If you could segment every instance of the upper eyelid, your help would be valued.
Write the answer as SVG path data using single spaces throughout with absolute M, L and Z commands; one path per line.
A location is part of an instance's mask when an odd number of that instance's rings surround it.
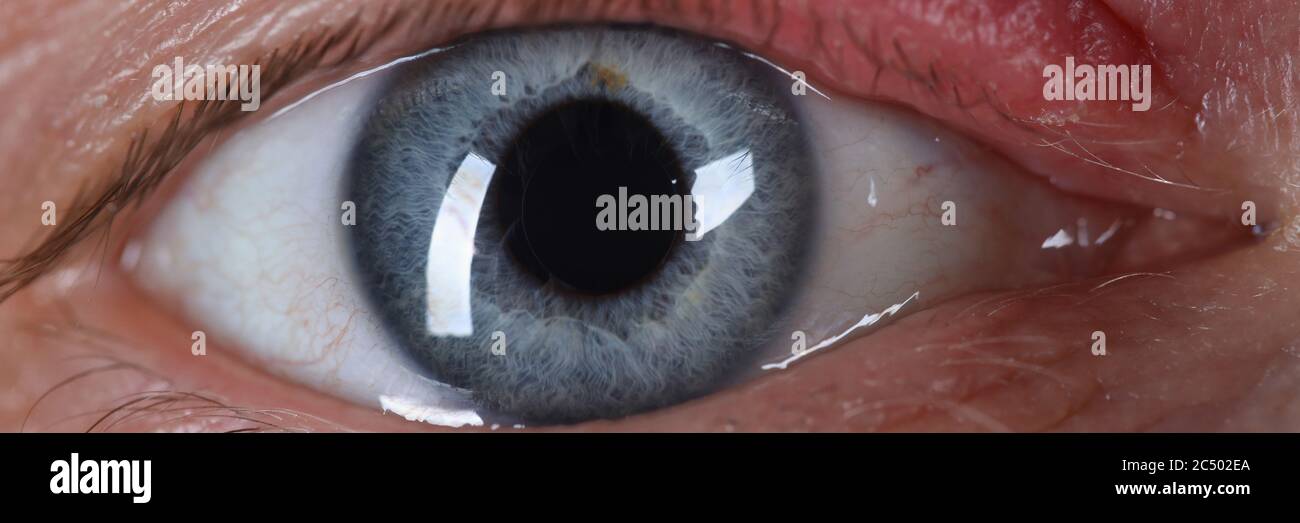
M 53 268 L 66 251 L 110 225 L 118 213 L 148 195 L 207 134 L 233 122 L 238 116 L 238 100 L 180 105 L 157 120 L 153 127 L 163 131 L 143 131 L 133 136 L 130 148 L 117 173 L 99 186 L 81 190 L 71 206 L 69 226 L 59 226 L 34 249 L 7 262 L 0 274 L 0 303 Z M 360 10 L 344 23 L 309 37 L 298 36 L 289 47 L 275 50 L 251 62 L 264 64 L 263 99 L 269 98 L 308 70 L 349 61 L 379 42 L 400 23 L 407 23 L 407 30 L 421 31 L 435 24 L 448 22 L 455 29 L 445 39 L 495 26 L 502 7 L 511 1 L 450 0 L 438 3 L 413 3 L 413 11 L 399 9 L 404 2 L 385 3 L 370 11 Z M 592 5 L 554 0 L 529 0 L 517 14 L 523 24 L 607 16 L 617 19 L 607 3 Z M 931 79 L 938 75 L 933 68 L 923 74 L 906 62 L 886 59 L 862 42 L 855 42 L 862 52 L 889 71 L 926 87 L 943 102 L 943 94 L 934 92 Z M 756 3 L 749 7 L 759 33 L 766 33 L 762 46 L 770 44 L 783 20 L 780 6 Z M 1017 123 L 983 93 L 983 101 L 1007 122 Z M 700 13 L 704 18 L 731 17 L 730 7 Z M 642 1 L 641 9 L 677 10 L 674 2 L 654 7 Z M 827 22 L 811 10 L 804 13 L 819 28 Z M 378 16 L 363 24 L 362 19 L 377 12 Z M 699 25 L 699 21 L 691 20 L 682 26 Z M 959 96 L 957 106 L 964 105 Z
M 175 108 L 154 117 L 154 123 L 133 135 L 124 160 L 115 173 L 96 185 L 103 175 L 89 177 L 90 182 L 74 196 L 67 219 L 33 248 L 14 258 L 0 260 L 0 303 L 53 269 L 67 252 L 88 238 L 109 228 L 118 214 L 151 193 L 207 134 L 233 122 L 238 116 L 238 101 L 219 101 L 194 104 L 178 103 Z M 419 32 L 440 23 L 450 23 L 459 33 L 480 30 L 495 24 L 503 6 L 512 0 L 448 0 L 436 3 L 394 1 L 382 4 L 360 4 L 356 12 L 336 27 L 329 27 L 312 36 L 298 35 L 287 47 L 275 49 L 249 63 L 267 65 L 268 78 L 262 78 L 263 98 L 270 98 L 305 72 L 326 65 L 335 65 L 354 58 L 383 39 L 401 22 L 408 22 L 407 32 Z M 527 0 L 526 13 L 564 17 L 566 8 L 578 7 L 560 0 Z M 271 61 L 283 61 L 286 68 L 271 67 Z M 377 13 L 370 22 L 362 21 Z
M 133 134 L 124 159 L 115 172 L 97 187 L 91 185 L 78 191 L 68 212 L 70 218 L 32 249 L 20 256 L 6 261 L 0 276 L 0 303 L 54 268 L 65 253 L 88 238 L 108 228 L 119 213 L 148 196 L 208 133 L 233 123 L 240 116 L 238 100 L 219 101 L 181 102 L 143 130 Z M 367 26 L 361 25 L 362 13 L 357 14 L 336 28 L 311 36 L 300 36 L 287 47 L 275 49 L 250 62 L 264 66 L 268 73 L 262 84 L 267 98 L 293 82 L 305 71 L 351 59 L 361 53 L 387 31 L 398 19 L 396 10 L 389 10 L 380 18 L 380 22 Z M 102 177 L 91 177 L 92 184 Z
M 118 214 L 150 194 L 207 134 L 233 122 L 238 116 L 238 101 L 204 102 L 196 104 L 180 103 L 174 108 L 154 118 L 154 123 L 133 135 L 123 161 L 114 174 L 89 177 L 90 182 L 76 193 L 63 222 L 33 248 L 14 258 L 0 261 L 0 303 L 53 269 L 67 252 L 85 240 L 108 229 Z M 312 36 L 298 35 L 288 47 L 275 49 L 250 63 L 266 65 L 267 76 L 262 83 L 263 98 L 269 98 L 306 71 L 347 61 L 379 42 L 401 22 L 406 21 L 408 31 L 419 31 L 440 23 L 447 23 L 459 32 L 471 32 L 495 25 L 504 5 L 512 1 L 451 0 L 435 3 L 397 1 L 388 3 L 363 5 L 343 23 Z M 530 0 L 522 11 L 524 19 L 533 17 L 562 19 L 593 10 L 585 3 L 580 5 L 559 0 Z M 375 20 L 363 23 L 363 19 L 376 13 Z M 283 62 L 284 68 L 273 67 L 272 61 Z M 596 13 L 604 14 L 604 5 L 597 5 Z

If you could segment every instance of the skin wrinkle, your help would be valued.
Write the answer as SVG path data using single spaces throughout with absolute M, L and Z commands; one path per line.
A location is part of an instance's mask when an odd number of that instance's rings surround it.
M 1287 407 L 1296 387 L 1286 388 L 1275 368 L 1292 359 L 1279 348 L 1295 347 L 1297 328 L 1284 311 L 1296 310 L 1292 289 L 1284 282 L 1294 281 L 1295 253 L 1273 251 L 1279 240 L 1272 237 L 1259 245 L 1173 274 L 1187 285 L 1175 290 L 1160 279 L 1121 282 L 1073 315 L 1092 316 L 1100 325 L 1125 325 L 1134 338 L 1119 338 L 1114 359 L 1096 361 L 1080 356 L 1067 359 L 1057 367 L 1070 365 L 1108 376 L 1094 381 L 1105 389 L 1065 422 L 1051 425 L 1005 421 L 997 408 L 969 407 L 1014 430 L 1044 426 L 1066 430 L 1146 428 L 1251 430 L 1296 427 L 1295 407 Z M 1170 84 L 1197 96 L 1179 95 L 1199 107 L 1202 125 L 1187 146 L 1227 151 L 1233 155 L 1202 162 L 1187 160 L 1189 177 L 1209 186 L 1214 179 L 1279 192 L 1279 210 L 1284 215 L 1294 211 L 1297 176 L 1292 95 L 1284 91 L 1297 84 L 1288 59 L 1295 54 L 1295 6 L 1255 2 L 1239 2 L 1243 15 L 1209 12 L 1209 5 L 1187 7 L 1190 2 L 1112 2 L 1111 9 L 1131 26 L 1153 33 L 1147 37 L 1168 74 L 1180 80 Z M 103 18 L 96 5 L 82 4 L 55 11 L 59 16 L 45 16 L 43 2 L 10 2 L 0 8 L 6 28 L 31 26 L 31 31 L 2 31 L 11 38 L 0 37 L 0 85 L 16 100 L 23 100 L 0 128 L 0 148 L 14 167 L 0 174 L 6 220 L 0 220 L 3 254 L 16 253 L 36 223 L 33 204 L 49 198 L 50 187 L 76 187 L 80 178 L 98 170 L 92 165 L 121 138 L 109 128 L 123 126 L 142 109 L 117 107 L 122 96 L 109 96 L 105 108 L 97 108 L 78 89 L 102 83 L 96 73 L 66 77 L 68 88 L 50 89 L 56 78 L 70 70 L 59 66 L 80 60 L 69 57 L 79 48 L 89 48 L 97 30 L 73 31 L 83 19 Z M 824 374 L 844 385 L 840 392 L 848 398 L 871 396 L 873 391 L 854 390 L 857 379 L 832 372 L 815 372 L 837 365 L 856 369 L 877 354 L 891 354 L 887 336 L 857 342 L 752 387 L 687 405 L 673 415 L 688 418 L 680 424 L 664 423 L 667 413 L 650 415 L 617 427 L 630 430 L 670 427 L 720 431 L 728 425 L 742 430 L 760 427 L 764 417 L 745 405 L 765 391 L 775 394 L 786 412 L 799 417 L 797 424 L 778 418 L 768 427 L 805 426 L 808 418 L 822 419 L 822 412 L 797 398 L 808 386 L 796 374 Z M 1189 350 L 1210 342 L 1227 349 L 1242 348 L 1242 358 L 1193 362 L 1152 357 L 1141 363 L 1148 372 L 1141 379 L 1170 378 L 1167 366 L 1196 371 L 1195 366 L 1230 368 L 1221 382 L 1235 382 L 1223 387 L 1202 387 L 1213 391 L 1209 398 L 1190 390 L 1186 404 L 1164 413 L 1159 394 L 1143 389 L 1141 383 L 1128 382 L 1114 367 L 1134 362 L 1119 355 L 1174 353 L 1176 340 L 1187 340 L 1193 328 L 1210 326 L 1209 336 L 1181 349 Z M 1188 312 L 1161 308 L 1175 299 L 1185 303 L 1229 303 L 1228 309 L 1202 312 L 1187 320 Z M 314 5 L 285 20 L 279 27 L 318 17 L 322 24 L 338 18 L 339 13 Z M 1087 328 L 1057 317 L 1056 325 L 1066 324 L 1072 351 L 1086 352 Z M 13 367 L 26 351 L 12 342 L 0 342 L 0 361 Z M 23 316 L 17 303 L 0 304 L 0 326 L 8 331 L 14 319 Z M 1021 325 L 1022 332 L 1003 335 L 1062 337 L 1048 326 Z M 953 415 L 924 416 L 912 428 L 943 428 Z M 1271 31 L 1249 31 L 1250 18 L 1264 20 L 1263 12 L 1278 25 Z M 68 140 L 76 141 L 72 155 L 59 158 L 49 149 Z M 1247 308 L 1278 311 L 1274 322 L 1241 313 Z M 936 340 L 947 336 L 960 340 L 968 336 L 948 328 L 928 335 Z M 1055 306 L 1030 299 L 1006 311 L 1021 313 L 1033 303 L 1044 309 Z M 1249 49 L 1269 49 L 1284 56 L 1271 63 Z M 1106 313 L 1107 308 L 1137 308 L 1139 313 L 1128 317 Z M 1261 296 L 1255 294 L 1267 281 L 1280 282 L 1278 291 Z M 1241 71 L 1262 71 L 1263 79 L 1222 80 L 1241 76 Z M 1217 401 L 1233 404 L 1215 411 L 1194 409 Z M 1234 39 L 1247 41 L 1236 50 L 1216 44 Z M 1033 318 L 1047 320 L 1065 312 L 1040 311 Z M 942 325 L 946 322 L 933 314 L 912 316 Z M 1238 69 L 1207 72 L 1199 64 Z M 215 376 L 226 372 L 215 362 L 207 372 Z M 910 338 L 891 326 L 893 341 Z M 1218 171 L 1217 176 L 1201 177 L 1197 168 Z M 100 55 L 97 63 L 114 64 L 114 57 Z M 40 303 L 31 296 L 23 296 L 22 305 Z M 172 323 L 172 332 L 187 332 L 186 326 Z M 34 124 L 43 121 L 60 122 L 63 127 Z M 1146 129 L 1128 130 L 1129 136 L 1141 136 Z M 1219 61 L 1213 53 L 1237 53 Z M 1257 398 L 1266 389 L 1284 392 Z M 1161 318 L 1155 325 L 1142 320 L 1149 316 Z M 1173 379 L 1185 385 L 1190 378 L 1174 375 Z M 240 15 L 258 10 L 251 2 Z M 66 112 L 59 118 L 48 117 L 56 109 Z M 24 182 L 39 173 L 40 184 Z M 1162 325 L 1181 318 L 1181 327 Z M 24 25 L 11 22 L 18 19 L 38 22 Z M 1046 401 L 1026 394 L 1027 401 Z M 595 427 L 614 428 L 607 421 Z M 1243 337 L 1223 336 L 1225 330 Z M 70 103 L 62 105 L 48 101 L 56 99 Z M 157 34 L 171 34 L 149 26 Z M 1260 41 L 1271 34 L 1276 41 Z M 285 14 L 268 12 L 266 18 Z M 155 338 L 149 345 L 165 343 Z M 887 424 L 872 428 L 897 428 Z M 5 412 L 0 421 L 12 419 Z
M 1074 141 L 1080 150 L 1076 151 L 1065 150 L 1061 151 L 1072 157 L 1085 157 L 1097 160 L 1095 167 L 1099 170 L 1107 170 L 1126 175 L 1137 175 L 1136 178 L 1148 180 L 1170 179 L 1175 180 L 1185 179 L 1182 173 L 1187 173 L 1186 178 L 1198 184 L 1219 189 L 1232 186 L 1232 183 L 1226 183 L 1222 176 L 1195 176 L 1181 165 L 1165 166 L 1159 164 L 1168 163 L 1167 159 L 1176 155 L 1163 153 L 1164 148 L 1150 150 L 1151 155 L 1163 155 L 1167 161 L 1156 162 L 1146 158 L 1134 158 L 1123 160 L 1124 156 L 1132 156 L 1131 151 L 1115 151 L 1113 147 L 1108 150 L 1091 150 L 1085 152 L 1082 142 L 1118 142 L 1110 138 L 1106 140 L 1085 138 Z M 1080 123 L 1073 124 L 1084 127 L 1078 132 L 1070 132 L 1071 136 L 1085 136 L 1084 131 L 1091 131 L 1091 134 L 1096 134 L 1107 128 L 1118 128 L 1117 126 L 1088 123 L 1088 118 L 1083 118 Z M 1042 128 L 1042 132 L 1054 132 L 1052 127 L 1047 127 L 1038 120 L 1032 117 L 1028 118 L 1022 116 L 1013 118 L 1014 123 L 1023 127 L 1023 124 L 1029 124 L 1036 128 Z M 1059 159 L 1053 159 L 1047 155 L 1027 153 L 1034 157 L 1034 161 L 1029 163 L 1032 170 L 1037 165 L 1048 165 L 1059 164 Z M 1110 179 L 1103 177 L 1092 176 L 1094 178 L 1102 180 L 1111 185 L 1110 190 L 1117 190 L 1122 192 L 1126 190 L 1127 181 Z M 1175 198 L 1170 196 L 1170 202 L 1160 201 L 1163 197 L 1157 195 L 1156 199 L 1159 204 L 1166 206 L 1175 199 L 1197 199 L 1198 197 L 1185 195 Z M 1176 116 L 1171 113 L 1168 117 L 1160 116 L 1171 121 L 1176 120 L 1190 123 L 1190 112 L 1183 116 Z M 1174 145 L 1182 141 L 1177 134 L 1173 134 L 1158 142 Z M 1164 104 L 1165 110 L 1160 109 L 1147 114 L 1157 116 L 1163 112 L 1170 112 L 1172 101 Z M 923 75 L 913 65 L 912 72 L 903 75 L 918 78 Z M 1045 142 L 1035 137 L 1030 139 L 1029 143 L 1040 145 Z M 880 58 L 874 58 L 872 62 L 878 64 L 889 61 Z M 1185 124 L 1181 126 L 1168 126 L 1173 129 L 1182 128 L 1191 128 Z M 873 84 L 879 82 L 879 71 L 884 69 L 877 69 L 877 78 L 873 80 Z M 880 54 L 877 52 L 867 52 L 868 57 Z M 1121 167 L 1117 169 L 1117 165 L 1129 165 L 1134 166 L 1127 168 Z M 1152 195 L 1144 195 L 1147 201 L 1151 201 Z M 911 63 L 916 61 L 907 57 L 905 61 Z M 1067 186 L 1078 189 L 1073 183 L 1068 183 Z M 1126 63 L 1126 60 L 1114 60 L 1118 63 Z M 1122 142 L 1131 144 L 1133 140 L 1125 140 Z M 1094 174 L 1085 169 L 1082 171 L 1087 174 Z M 1098 191 L 1094 188 L 1091 192 L 1096 193 L 1105 191 Z M 1148 139 L 1147 143 L 1159 144 Z M 948 67 L 950 69 L 960 70 L 960 68 Z M 880 48 L 874 44 L 869 47 Z M 998 96 L 997 98 L 1008 98 L 1005 96 Z M 879 38 L 872 35 L 872 40 Z M 1141 152 L 1141 148 L 1136 149 L 1130 148 Z M 1113 121 L 1113 113 L 1109 119 Z M 1144 133 L 1149 137 L 1152 133 Z M 1073 170 L 1078 171 L 1077 165 Z M 1011 105 L 1015 105 L 1014 98 Z M 1056 133 L 1062 133 L 1062 131 L 1054 131 Z M 1111 133 L 1106 131 L 1102 135 Z M 1218 204 L 1222 208 L 1225 204 Z M 1067 127 L 1064 132 L 1069 132 Z M 1017 112 L 1013 108 L 1011 112 Z M 1103 62 L 1107 60 L 1097 60 Z M 1158 84 L 1157 89 L 1161 89 Z M 1158 103 L 1156 107 L 1161 107 Z M 1143 115 L 1146 120 L 1147 115 Z
M 960 352 L 966 355 L 974 354 L 980 357 L 942 358 L 938 366 L 989 365 L 1026 372 L 1004 375 L 984 375 L 981 382 L 948 378 L 937 379 L 911 397 L 899 400 L 879 401 L 873 404 L 878 414 L 885 416 L 886 420 L 877 420 L 873 430 L 886 426 L 905 427 L 909 423 L 920 423 L 933 408 L 961 423 L 973 422 L 982 430 L 1009 432 L 1013 429 L 979 407 L 973 406 L 973 399 L 995 392 L 1022 379 L 1038 376 L 1054 382 L 1066 392 L 1066 406 L 1055 410 L 1060 412 L 1035 430 L 1044 430 L 1065 419 L 1096 393 L 1094 388 L 1087 389 L 1088 393 L 1080 394 L 1070 388 L 1067 378 L 1046 366 L 1051 360 L 1031 363 L 1010 357 L 999 356 L 970 348 L 983 345 L 993 345 L 1004 348 L 1020 343 L 1035 346 L 1050 345 L 1058 355 L 1056 359 L 1065 354 L 1055 341 L 1040 337 L 1022 337 L 994 336 L 947 344 L 930 344 L 918 346 L 912 349 L 917 352 L 939 349 L 946 351 Z M 908 408 L 891 414 L 883 407 L 899 404 Z M 846 420 L 862 413 L 857 411 L 853 416 L 845 415 Z
M 1059 361 L 1068 355 L 1067 348 L 1058 341 L 1047 341 L 1048 352 L 1040 358 L 1026 351 L 1018 350 L 1011 356 L 1002 356 L 986 350 L 972 349 L 979 346 L 991 346 L 998 350 L 1024 345 L 1030 347 L 1044 347 L 1041 336 L 994 336 L 946 345 L 946 351 L 962 353 L 963 357 L 945 357 L 938 362 L 939 367 L 967 365 L 985 365 L 1002 368 L 1006 375 L 983 373 L 986 381 L 966 387 L 951 400 L 944 394 L 930 394 L 928 399 L 934 403 L 951 404 L 956 400 L 965 403 L 974 403 L 974 399 L 986 394 L 994 394 L 1018 382 L 1043 378 L 1060 388 L 1065 394 L 1060 398 L 1066 406 L 1050 410 L 1059 410 L 1061 414 L 1048 418 L 1049 424 L 1029 430 L 1042 430 L 1066 418 L 1073 411 L 1079 397 L 1088 398 L 1088 393 L 1080 394 L 1073 389 L 1068 378 L 1064 375 L 1051 369 L 1050 365 Z M 932 384 L 931 390 L 938 393 L 947 392 Z M 921 346 L 913 350 L 921 351 Z M 971 353 L 978 357 L 970 358 Z
M 164 380 L 146 368 L 135 364 L 101 356 L 97 351 L 65 358 L 66 367 L 78 361 L 94 361 L 98 365 L 70 375 L 54 385 L 32 402 L 18 430 L 26 431 L 30 423 L 32 430 L 48 430 L 54 428 L 79 426 L 71 423 L 90 416 L 96 420 L 85 428 L 86 432 L 107 432 L 118 426 L 159 430 L 178 427 L 179 423 L 208 417 L 205 428 L 211 430 L 221 426 L 212 424 L 210 418 L 227 419 L 250 423 L 251 427 L 225 427 L 231 431 L 306 431 L 310 426 L 321 427 L 323 421 L 312 416 L 283 409 L 253 409 L 231 406 L 205 394 L 170 390 L 148 390 L 108 401 L 109 407 L 97 410 L 74 410 L 72 414 L 49 408 L 48 413 L 59 413 L 57 418 L 32 420 L 48 412 L 42 409 L 47 399 L 57 402 L 59 393 L 75 392 L 83 383 L 107 373 L 124 371 L 137 374 L 149 381 L 166 385 Z M 95 346 L 114 343 L 112 336 L 82 328 L 72 323 L 56 326 L 49 325 L 32 329 L 32 334 L 46 339 L 48 343 Z M 288 418 L 316 422 L 299 426 L 282 425 Z M 151 414 L 169 415 L 167 419 L 144 419 Z M 183 402 L 199 403 L 197 405 L 173 406 Z
M 87 237 L 110 227 L 117 214 L 153 191 L 163 179 L 203 137 L 205 131 L 228 124 L 236 115 L 236 102 L 201 101 L 197 103 L 180 102 L 173 112 L 169 123 L 156 141 L 150 141 L 148 128 L 131 137 L 124 164 L 116 176 L 108 180 L 105 189 L 80 188 L 64 217 L 64 225 L 56 229 L 36 248 L 15 259 L 6 260 L 5 272 L 0 278 L 0 302 L 53 267 L 66 250 Z M 354 31 L 358 18 L 352 18 L 345 23 L 338 33 L 319 39 L 296 39 L 287 50 L 278 48 L 255 62 L 269 69 L 266 82 L 268 96 L 297 74 L 296 69 L 325 64 L 324 59 L 339 45 L 345 46 L 350 55 L 363 37 L 361 32 Z M 381 31 L 390 26 L 392 19 L 379 25 Z

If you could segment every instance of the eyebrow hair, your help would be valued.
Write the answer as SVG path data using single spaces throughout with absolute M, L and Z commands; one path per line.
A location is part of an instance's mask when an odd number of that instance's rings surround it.
M 0 275 L 0 304 L 53 268 L 69 250 L 90 236 L 109 228 L 117 215 L 150 195 L 182 160 L 213 131 L 228 125 L 244 117 L 239 100 L 203 100 L 195 102 L 181 101 L 169 118 L 165 116 L 157 119 L 168 123 L 154 139 L 148 127 L 132 136 L 124 161 L 113 176 L 99 187 L 83 187 L 73 199 L 71 219 L 26 253 L 12 259 L 0 260 L 6 265 Z M 267 73 L 261 78 L 267 99 L 309 70 L 324 66 L 336 65 L 363 52 L 398 23 L 398 10 L 388 9 L 379 16 L 379 21 L 368 28 L 362 25 L 360 12 L 337 27 L 312 36 L 300 36 L 286 47 L 277 48 L 253 62 Z

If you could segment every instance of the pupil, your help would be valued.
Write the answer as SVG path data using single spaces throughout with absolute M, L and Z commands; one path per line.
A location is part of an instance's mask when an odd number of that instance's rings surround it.
M 516 138 L 502 160 L 498 203 L 510 253 L 525 269 L 545 282 L 555 280 L 571 290 L 589 294 L 605 294 L 638 284 L 661 266 L 683 231 L 671 230 L 598 230 L 596 199 L 602 195 L 611 195 L 617 200 L 621 186 L 629 196 L 689 194 L 688 182 L 673 148 L 648 118 L 621 104 L 592 100 L 572 102 L 553 108 L 528 125 Z

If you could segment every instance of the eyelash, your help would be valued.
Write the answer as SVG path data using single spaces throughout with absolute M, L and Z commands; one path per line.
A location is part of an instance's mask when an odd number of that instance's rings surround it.
M 125 159 L 113 177 L 101 187 L 81 189 L 70 206 L 72 217 L 30 252 L 8 261 L 0 275 L 0 303 L 53 269 L 66 252 L 92 235 L 109 230 L 119 213 L 145 200 L 206 137 L 242 119 L 237 103 L 226 101 L 181 102 L 168 118 L 166 127 L 151 141 L 148 127 L 132 136 Z M 363 23 L 364 13 L 358 12 L 341 25 L 311 36 L 303 37 L 252 62 L 262 66 L 267 99 L 311 71 L 341 65 L 369 51 L 389 34 L 440 34 L 429 29 L 441 25 L 445 40 L 459 34 L 471 34 L 493 26 L 507 0 L 490 2 L 470 0 L 417 5 L 418 13 L 402 11 L 390 4 L 372 22 Z M 843 17 L 838 19 L 853 44 L 876 69 L 869 98 L 874 97 L 875 88 L 884 72 L 896 73 L 943 103 L 955 107 L 978 122 L 982 118 L 971 111 L 986 105 L 997 119 L 1036 136 L 1043 132 L 1011 114 L 997 99 L 997 92 L 981 85 L 977 89 L 945 73 L 933 62 L 924 71 L 917 69 L 896 38 L 891 40 L 892 56 L 880 51 L 874 31 L 868 30 L 865 38 Z M 620 11 L 608 2 L 567 2 L 556 0 L 536 0 L 521 7 L 521 19 L 559 20 L 588 17 L 603 18 Z M 771 45 L 784 13 L 775 3 L 755 3 L 740 7 L 751 10 L 758 25 L 767 28 L 760 50 Z M 719 10 L 707 4 L 698 7 L 701 20 L 731 17 L 735 8 L 729 1 Z M 819 34 L 826 21 L 811 8 L 805 13 L 813 25 L 812 35 Z M 681 7 L 671 1 L 657 8 L 664 14 L 681 13 Z M 648 1 L 620 5 L 624 10 L 637 4 L 643 12 L 652 10 Z M 978 91 L 978 95 L 962 96 L 962 91 Z M 818 40 L 824 56 L 833 57 Z
M 224 100 L 205 100 L 196 102 L 181 101 L 168 118 L 158 119 L 168 123 L 152 142 L 148 126 L 131 137 L 123 163 L 102 187 L 85 187 L 78 192 L 71 205 L 71 218 L 29 252 L 5 262 L 0 278 L 0 303 L 51 271 L 68 251 L 93 235 L 109 230 L 119 214 L 145 200 L 206 137 L 240 120 L 242 115 L 237 103 Z M 434 20 L 453 20 L 448 25 L 461 33 L 477 32 L 495 20 L 505 0 L 498 0 L 489 5 L 479 0 L 438 3 L 439 9 L 422 3 L 423 16 L 414 16 L 390 6 L 382 11 L 374 23 L 363 23 L 364 13 L 357 13 L 339 26 L 314 35 L 298 38 L 289 46 L 275 49 L 252 62 L 268 73 L 262 79 L 266 98 L 270 98 L 308 72 L 321 68 L 337 66 L 362 55 L 406 20 L 419 18 L 409 29 L 432 27 Z M 564 5 L 559 1 L 541 0 L 530 5 L 533 11 L 544 11 L 547 4 Z M 478 13 L 487 13 L 477 28 L 468 24 Z M 582 11 L 590 11 L 584 4 Z
M 210 133 L 233 123 L 241 115 L 237 102 L 205 100 L 193 103 L 182 101 L 173 112 L 167 125 L 156 140 L 150 142 L 150 129 L 146 128 L 132 137 L 123 163 L 103 188 L 80 190 L 72 204 L 72 218 L 32 251 L 10 262 L 0 277 L 0 303 L 52 269 L 67 251 L 91 235 L 109 228 L 119 213 L 138 203 L 152 193 L 182 160 Z M 362 42 L 384 33 L 396 17 L 369 33 L 359 28 L 359 18 L 354 18 L 338 32 L 301 40 L 288 48 L 278 49 L 254 62 L 269 72 L 264 84 L 271 95 L 300 75 L 305 66 L 313 68 L 331 64 L 323 60 L 329 53 L 346 45 L 346 50 L 335 64 L 350 59 L 366 46 Z

